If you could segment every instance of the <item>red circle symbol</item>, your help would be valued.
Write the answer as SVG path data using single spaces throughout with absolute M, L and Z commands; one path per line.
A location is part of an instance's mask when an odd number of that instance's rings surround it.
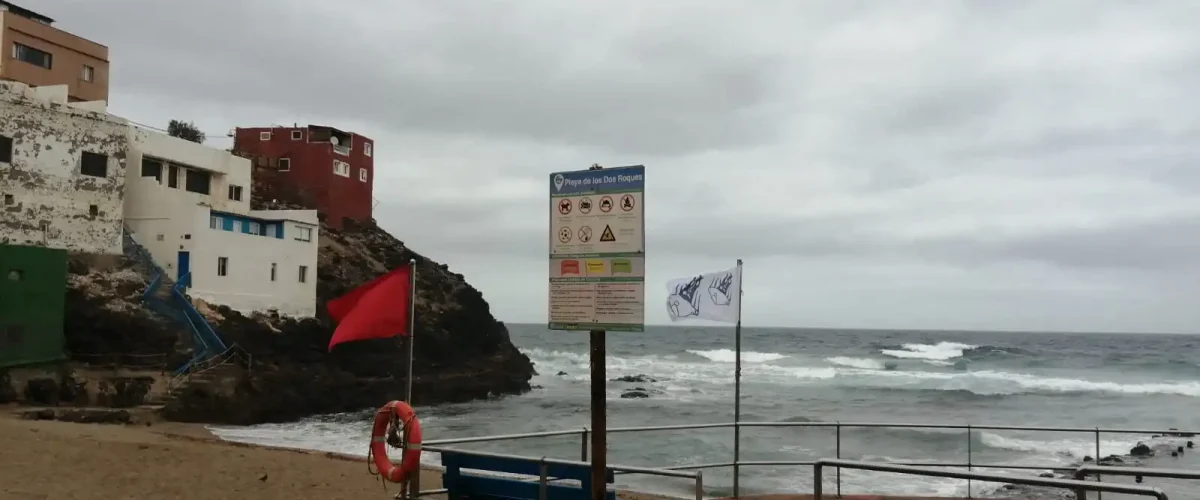
M 572 201 L 569 199 L 561 199 L 558 204 L 558 210 L 562 215 L 566 215 L 572 212 Z
M 636 202 L 633 196 L 629 194 L 626 194 L 621 197 L 621 209 L 624 211 L 632 211 L 635 207 Z
M 606 213 L 611 211 L 614 203 L 613 199 L 609 196 L 603 196 L 600 200 L 599 207 L 601 211 Z

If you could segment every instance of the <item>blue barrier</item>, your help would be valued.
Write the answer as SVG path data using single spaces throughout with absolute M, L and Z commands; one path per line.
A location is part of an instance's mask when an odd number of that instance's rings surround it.
M 521 479 L 462 474 L 462 469 L 470 469 L 485 472 L 514 474 L 541 477 L 543 464 L 538 460 L 471 455 L 442 451 L 441 458 L 445 470 L 442 479 L 449 500 L 463 500 L 481 498 L 512 500 L 536 500 L 540 498 L 540 482 Z M 547 484 L 546 498 L 557 500 L 590 500 L 591 474 L 590 466 L 582 465 L 549 464 L 544 464 L 547 480 L 578 480 L 580 485 Z M 606 483 L 614 483 L 615 475 L 611 468 L 606 473 Z M 612 491 L 606 491 L 606 500 L 615 500 L 617 495 Z

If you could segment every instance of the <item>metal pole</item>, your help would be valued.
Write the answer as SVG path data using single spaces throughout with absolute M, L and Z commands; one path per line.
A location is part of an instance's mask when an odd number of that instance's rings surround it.
M 1095 430 L 1095 455 L 1094 459 L 1095 463 L 1099 463 L 1101 459 L 1100 452 L 1101 454 L 1100 441 L 1100 431 L 1098 427 Z M 1102 500 L 1103 496 L 1101 491 L 1096 491 L 1096 496 L 1097 500 Z M 1097 482 L 1102 482 L 1101 477 L 1098 473 L 1096 477 Z
M 822 465 L 819 463 L 815 463 L 813 467 L 814 474 L 813 497 L 814 500 L 822 500 L 823 495 L 822 474 Z
M 407 343 L 407 353 L 408 357 L 407 372 L 406 403 L 412 404 L 413 371 L 415 328 L 416 279 L 416 259 L 412 258 L 409 263 L 410 284 L 409 295 L 409 327 Z
M 967 462 L 968 471 L 973 471 L 972 460 L 972 453 L 973 447 L 972 443 L 971 426 L 968 424 L 966 428 L 967 442 L 967 449 L 968 453 Z M 972 482 L 969 478 L 967 481 L 967 497 L 968 499 L 972 498 Z
M 741 357 L 742 345 L 741 305 L 743 296 L 742 283 L 742 259 L 737 259 L 738 287 L 738 303 L 737 322 L 735 328 L 735 374 L 734 445 L 733 486 L 733 498 L 739 498 L 740 463 L 740 415 L 741 381 L 742 361 Z
M 590 335 L 591 400 L 592 440 L 591 453 L 592 457 L 591 492 L 591 500 L 605 500 L 606 486 L 606 390 L 605 365 L 606 349 L 605 342 L 606 332 L 602 330 L 591 330 Z
M 835 453 L 837 458 L 841 459 L 841 426 L 839 421 L 835 427 Z M 841 467 L 835 469 L 836 477 L 836 496 L 841 499 Z
M 548 466 L 544 456 L 539 466 L 540 477 L 539 480 L 539 492 L 538 496 L 539 500 L 548 500 L 548 495 L 547 481 L 548 477 Z
M 581 462 L 588 462 L 588 442 L 589 432 L 587 428 L 584 428 L 581 433 Z

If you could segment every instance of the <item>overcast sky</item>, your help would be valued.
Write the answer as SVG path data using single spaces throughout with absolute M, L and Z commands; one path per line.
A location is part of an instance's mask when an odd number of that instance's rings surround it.
M 666 323 L 664 282 L 690 273 L 723 269 L 745 258 L 745 321 L 750 325 L 835 327 L 1200 332 L 1200 29 L 1200 2 L 946 1 L 783 1 L 631 0 L 409 1 L 213 0 L 202 2 L 147 0 L 26 0 L 27 5 L 57 19 L 60 27 L 111 47 L 111 112 L 161 127 L 171 118 L 191 119 L 212 135 L 239 126 L 320 122 L 375 138 L 379 223 L 413 248 L 466 275 L 505 322 L 546 321 L 547 173 L 590 166 L 647 165 L 648 323 Z

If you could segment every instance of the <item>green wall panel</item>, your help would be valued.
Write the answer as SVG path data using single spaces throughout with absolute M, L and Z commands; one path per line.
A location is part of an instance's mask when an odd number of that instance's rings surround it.
M 65 295 L 67 280 L 67 254 L 65 250 L 23 246 L 0 245 L 0 367 L 29 365 L 57 361 L 64 358 L 64 333 Z

